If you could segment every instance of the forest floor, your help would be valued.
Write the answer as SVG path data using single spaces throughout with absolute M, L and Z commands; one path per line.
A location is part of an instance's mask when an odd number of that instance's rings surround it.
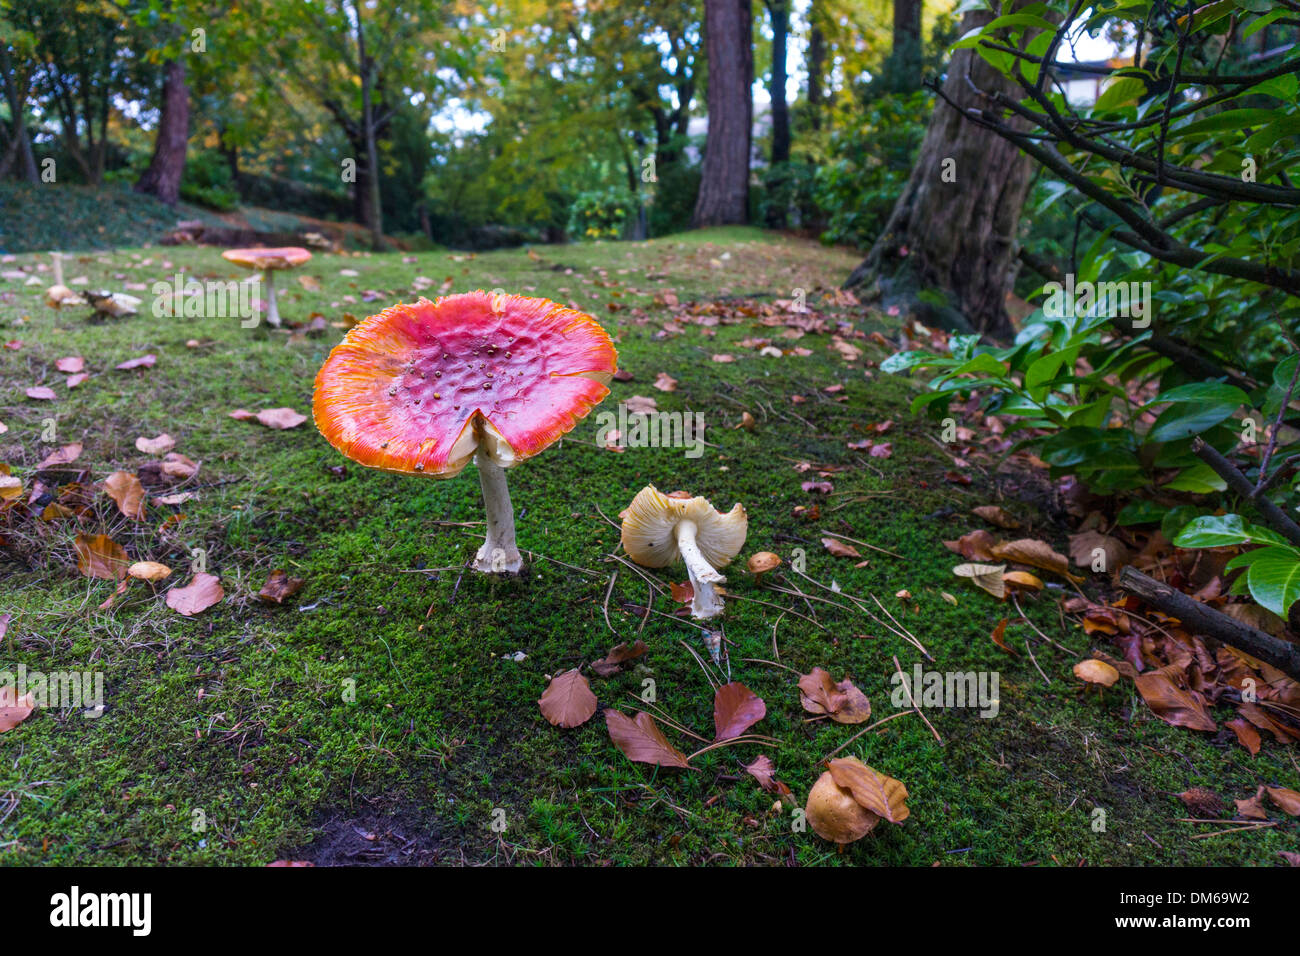
M 1128 682 L 1085 696 L 1070 671 L 1094 644 L 1057 609 L 1062 589 L 1047 588 L 1025 610 L 1041 631 L 1073 652 L 1036 641 L 1037 666 L 1023 651 L 1031 630 L 1015 611 L 952 574 L 959 559 L 942 543 L 982 525 L 971 507 L 999 503 L 1057 545 L 1064 534 L 1033 501 L 1000 497 L 987 468 L 968 487 L 945 479 L 955 466 L 933 424 L 907 414 L 918 382 L 877 372 L 894 319 L 855 307 L 833 291 L 856 261 L 851 253 L 753 231 L 727 229 L 654 240 L 468 254 L 318 255 L 290 281 L 280 307 L 289 322 L 323 316 L 315 331 L 245 329 L 233 318 L 176 319 L 142 315 L 97 323 L 43 306 L 43 285 L 0 280 L 0 458 L 23 483 L 98 482 L 117 470 L 138 474 L 150 492 L 144 520 L 131 521 L 102 493 L 80 523 L 11 508 L 0 554 L 0 612 L 11 616 L 0 646 L 0 670 L 103 672 L 105 712 L 90 719 L 74 708 L 39 710 L 0 737 L 0 864 L 260 864 L 286 859 L 322 863 L 956 865 L 1280 864 L 1278 851 L 1300 849 L 1298 822 L 1202 839 L 1176 794 L 1196 785 L 1247 798 L 1261 783 L 1297 787 L 1296 761 L 1272 740 L 1252 759 L 1231 736 L 1177 729 L 1154 717 Z M 679 448 L 604 449 L 593 414 L 559 444 L 508 473 L 529 572 L 507 580 L 463 570 L 481 539 L 482 504 L 474 469 L 439 482 L 372 471 L 345 460 L 307 423 L 282 431 L 229 417 L 232 410 L 289 407 L 309 415 L 313 378 L 351 313 L 361 318 L 392 302 L 414 300 L 413 277 L 433 280 L 424 294 L 498 288 L 577 304 L 609 329 L 631 381 L 616 381 L 600 412 L 638 395 L 705 416 L 707 444 L 698 458 Z M 825 757 L 863 729 L 815 719 L 800 707 L 797 678 L 818 666 L 864 690 L 878 719 L 893 715 L 895 655 L 903 668 L 998 674 L 996 717 L 969 706 L 923 710 L 887 721 L 841 750 L 906 784 L 911 816 L 839 851 L 794 821 Z M 637 573 L 618 561 L 617 515 L 647 482 L 747 506 L 750 535 L 729 573 L 724 662 L 708 675 L 702 635 L 665 592 L 685 570 Z M 574 730 L 551 726 L 537 708 L 549 676 L 603 658 L 612 646 L 641 638 L 649 650 L 612 677 L 590 676 L 601 707 L 652 711 L 675 746 L 689 754 L 712 741 L 713 679 L 742 681 L 767 702 L 756 729 L 776 742 L 727 745 L 692 758 L 692 771 L 633 764 L 612 744 L 600 714 Z M 243 278 L 211 248 L 140 248 L 79 255 L 66 275 L 121 290 L 173 277 Z M 138 580 L 106 610 L 115 584 L 77 573 L 76 533 L 111 535 L 133 559 L 163 562 L 176 571 L 156 588 Z M 192 549 L 202 549 L 226 599 L 190 618 L 165 604 L 166 589 L 189 581 Z M 165 433 L 200 467 L 193 477 L 168 480 L 135 441 Z M 795 794 L 779 809 L 743 767 L 763 752 Z M 926 647 L 933 662 L 845 597 L 875 598 Z M 829 329 L 795 336 L 784 305 L 800 288 Z M 758 550 L 779 552 L 788 572 L 758 585 L 742 564 Z M 305 581 L 282 606 L 256 597 L 273 568 Z M 73 465 L 36 474 L 41 459 L 71 442 L 84 446 Z M 55 361 L 80 356 L 91 377 L 70 390 Z M 862 559 L 831 554 L 821 540 L 858 539 Z M 1007 617 L 1012 657 L 989 637 Z M 157 362 L 125 371 L 116 365 L 149 353 Z M 788 568 L 797 548 L 806 555 L 805 579 Z M 786 354 L 762 355 L 754 339 L 768 338 Z M 888 457 L 863 450 L 862 441 L 889 442 Z M 2 269 L 33 268 L 38 257 L 22 255 Z M 661 372 L 677 380 L 674 392 L 652 387 Z M 189 491 L 195 495 L 177 506 L 153 500 Z M 37 385 L 54 390 L 52 401 L 25 397 Z M 833 327 L 852 318 L 865 338 Z

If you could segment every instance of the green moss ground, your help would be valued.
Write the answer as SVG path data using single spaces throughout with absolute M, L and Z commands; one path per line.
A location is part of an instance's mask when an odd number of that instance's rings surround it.
M 2 667 L 105 671 L 107 712 L 98 719 L 47 709 L 0 737 L 0 863 L 259 864 L 286 857 L 326 862 L 952 864 L 1278 864 L 1277 850 L 1297 850 L 1297 824 L 1197 841 L 1174 794 L 1196 784 L 1245 798 L 1261 783 L 1300 784 L 1295 762 L 1272 740 L 1254 759 L 1229 738 L 1175 729 L 1155 719 L 1128 688 L 1082 698 L 1068 669 L 1090 646 L 1045 596 L 1029 611 L 1042 629 L 1080 654 L 1038 649 L 1048 688 L 1027 659 L 999 652 L 988 635 L 1006 608 L 952 577 L 953 556 L 940 542 L 978 525 L 963 513 L 993 493 L 943 482 L 951 463 L 905 408 L 913 386 L 844 361 L 819 334 L 799 340 L 813 355 L 764 358 L 738 341 L 774 332 L 748 322 L 653 339 L 674 311 L 651 301 L 662 290 L 689 300 L 808 289 L 811 305 L 854 264 L 848 253 L 735 229 L 633 244 L 544 248 L 539 262 L 524 253 L 318 256 L 305 271 L 321 280 L 319 292 L 295 287 L 281 303 L 287 319 L 369 313 L 390 301 L 409 300 L 412 276 L 575 301 L 611 330 L 633 382 L 616 382 L 602 411 L 637 393 L 657 398 L 660 409 L 703 412 L 712 445 L 696 460 L 675 449 L 600 450 L 592 417 L 560 445 L 509 473 L 522 546 L 536 555 L 530 575 L 509 581 L 459 571 L 476 546 L 481 505 L 473 469 L 448 482 L 389 476 L 344 462 L 309 425 L 278 432 L 228 418 L 234 408 L 309 407 L 313 376 L 340 330 L 296 341 L 226 319 L 137 318 L 97 324 L 43 307 L 37 287 L 9 281 L 0 309 L 0 340 L 22 339 L 21 350 L 0 349 L 0 459 L 26 480 L 52 446 L 40 443 L 44 418 L 57 420 L 57 445 L 79 440 L 95 479 L 145 463 L 133 440 L 165 431 L 201 466 L 198 500 L 128 523 L 105 497 L 86 531 L 111 533 L 134 558 L 166 562 L 185 578 L 190 548 L 204 547 L 228 600 L 191 620 L 177 615 L 140 583 L 110 611 L 96 611 L 113 586 L 77 575 L 69 523 L 24 523 L 0 557 L 0 610 L 14 615 L 0 653 Z M 970 710 L 928 711 L 944 745 L 913 715 L 891 721 L 844 750 L 907 783 L 913 816 L 838 853 L 809 832 L 797 832 L 741 767 L 762 749 L 802 800 L 824 757 L 855 729 L 803 719 L 792 671 L 741 658 L 774 659 L 801 673 L 819 665 L 865 690 L 878 717 L 889 716 L 893 654 L 909 669 L 919 653 L 862 615 L 815 603 L 818 626 L 747 597 L 809 615 L 808 605 L 757 587 L 737 566 L 725 626 L 732 674 L 766 699 L 769 715 L 756 729 L 781 739 L 778 747 L 726 747 L 698 757 L 695 773 L 631 764 L 610 744 L 600 715 L 576 731 L 551 728 L 536 708 L 547 675 L 599 658 L 615 643 L 641 636 L 651 648 L 636 668 L 591 683 L 602 704 L 635 712 L 644 680 L 654 679 L 660 712 L 711 738 L 712 691 L 684 644 L 705 653 L 690 623 L 623 609 L 645 603 L 647 583 L 609 557 L 619 542 L 613 519 L 646 482 L 746 504 L 751 523 L 745 551 L 805 549 L 811 578 L 882 602 L 929 647 L 939 669 L 1000 671 L 1000 714 L 990 720 Z M 68 271 L 116 288 L 173 274 L 237 279 L 211 248 L 93 252 Z M 793 517 L 793 506 L 812 503 L 793 464 L 799 460 L 846 465 L 818 523 Z M 820 547 L 821 528 L 859 538 L 907 556 L 875 554 L 862 569 Z M 895 418 L 892 459 L 867 459 L 847 448 L 866 423 Z M 307 579 L 291 606 L 266 608 L 253 597 L 272 567 Z M 94 377 L 69 393 L 53 362 L 83 355 Z M 154 368 L 121 373 L 112 366 L 147 351 L 159 356 Z M 28 401 L 23 389 L 49 383 L 58 401 Z M 673 394 L 650 388 L 661 370 L 680 380 Z M 754 431 L 731 429 L 746 409 L 758 420 Z M 384 294 L 375 304 L 343 302 L 368 290 Z M 1094 808 L 1106 810 L 1106 832 L 1093 831 Z M 844 404 L 818 390 L 843 383 Z M 687 753 L 700 746 L 668 731 Z

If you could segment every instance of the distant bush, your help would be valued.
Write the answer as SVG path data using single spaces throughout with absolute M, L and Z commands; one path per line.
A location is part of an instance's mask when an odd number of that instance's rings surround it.
M 816 166 L 812 162 L 790 161 L 769 166 L 763 173 L 758 202 L 759 221 L 772 228 L 810 228 L 826 220 L 828 212 L 818 206 L 816 195 Z
M 906 95 L 888 94 L 869 101 L 856 124 L 832 133 L 829 160 L 817 170 L 812 188 L 815 204 L 825 217 L 828 226 L 822 236 L 824 241 L 868 246 L 882 230 L 910 175 L 913 160 L 923 138 L 927 122 L 933 108 L 933 96 L 926 91 Z
M 225 212 L 233 211 L 239 204 L 240 198 L 228 164 L 219 154 L 208 151 L 191 151 L 187 156 L 179 193 L 186 201 Z
M 0 182 L 0 252 L 14 253 L 138 246 L 155 242 L 181 219 L 200 219 L 218 226 L 219 220 L 207 211 L 183 203 L 171 208 L 151 197 L 135 193 L 124 183 L 95 187 L 66 184 L 33 184 Z
M 576 240 L 616 239 L 620 237 L 638 207 L 636 199 L 625 189 L 609 187 L 602 190 L 579 193 L 571 208 L 568 224 L 569 237 Z
M 699 165 L 689 165 L 684 159 L 673 162 L 661 164 L 656 171 L 658 181 L 654 186 L 653 195 L 647 206 L 648 231 L 651 236 L 662 236 L 690 229 L 701 178 Z

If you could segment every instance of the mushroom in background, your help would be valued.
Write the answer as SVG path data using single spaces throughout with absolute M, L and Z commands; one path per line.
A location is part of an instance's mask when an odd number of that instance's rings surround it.
M 274 280 L 275 272 L 279 270 L 295 268 L 312 259 L 312 253 L 306 249 L 298 247 L 284 247 L 282 248 L 268 248 L 229 250 L 222 254 L 223 258 L 243 267 L 262 271 L 266 287 L 266 320 L 272 327 L 280 327 L 281 321 L 277 303 Z
M 142 300 L 138 297 L 126 294 L 104 290 L 88 291 L 86 295 L 90 305 L 94 308 L 96 317 L 120 317 L 138 314 L 138 308 Z
M 316 378 L 313 411 L 316 427 L 335 448 L 358 463 L 383 470 L 441 478 L 455 477 L 473 457 L 478 468 L 487 521 L 487 535 L 473 566 L 483 572 L 518 572 L 522 567 L 504 469 L 541 452 L 572 429 L 605 396 L 618 359 L 609 335 L 589 316 L 544 299 L 479 291 L 393 306 L 355 325 L 332 351 Z
M 64 284 L 62 261 L 64 255 L 59 252 L 51 252 L 53 262 L 54 284 L 47 288 L 45 301 L 48 307 L 59 309 L 66 305 L 71 306 L 78 306 L 86 304 L 83 298 Z
M 756 583 L 761 585 L 763 576 L 767 573 L 776 569 L 782 564 L 780 557 L 774 553 L 765 551 L 756 553 L 748 559 L 747 568 L 754 577 Z
M 1086 684 L 1097 686 L 1099 694 L 1104 693 L 1105 688 L 1112 686 L 1118 679 L 1120 675 L 1118 670 L 1110 664 L 1099 659 L 1091 658 L 1076 663 L 1072 669 L 1074 676 Z
M 742 547 L 747 533 L 747 515 L 742 504 L 736 503 L 730 512 L 721 514 L 703 497 L 676 497 L 664 495 L 651 485 L 640 490 L 626 511 L 621 530 L 622 546 L 633 561 L 647 567 L 657 568 L 671 565 L 680 558 L 685 563 L 693 590 L 691 605 L 693 619 L 709 619 L 723 612 L 725 605 L 713 585 L 727 580 L 717 569 L 728 565 Z

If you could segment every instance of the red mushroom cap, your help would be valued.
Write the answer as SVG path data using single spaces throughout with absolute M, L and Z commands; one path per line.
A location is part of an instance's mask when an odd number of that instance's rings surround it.
M 335 448 L 362 465 L 392 471 L 448 478 L 459 473 L 480 446 L 503 467 L 541 452 L 568 431 L 610 392 L 606 386 L 616 368 L 616 353 L 608 334 L 589 316 L 544 299 L 479 291 L 393 306 L 355 326 L 332 351 L 316 378 L 313 411 L 317 428 Z
M 261 248 L 230 250 L 222 253 L 223 258 L 246 268 L 276 270 L 296 267 L 312 259 L 310 250 L 298 247 L 283 247 L 281 248 Z

